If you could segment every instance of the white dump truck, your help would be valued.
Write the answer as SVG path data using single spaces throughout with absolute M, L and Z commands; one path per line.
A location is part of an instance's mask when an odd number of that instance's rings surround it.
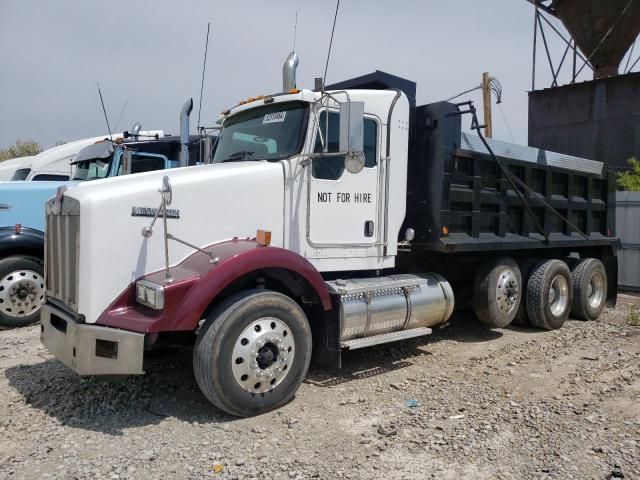
M 232 415 L 249 416 L 280 407 L 292 399 L 305 376 L 313 354 L 318 362 L 339 367 L 343 351 L 424 336 L 448 321 L 456 305 L 472 305 L 480 321 L 494 329 L 518 320 L 546 330 L 560 328 L 572 311 L 575 318 L 595 319 L 616 297 L 613 179 L 603 163 L 494 141 L 461 132 L 462 121 L 476 119 L 472 104 L 438 103 L 416 107 L 414 82 L 380 72 L 317 90 L 296 89 L 293 62 L 286 63 L 283 92 L 251 98 L 221 114 L 222 128 L 211 165 L 89 182 L 59 193 L 47 203 L 46 250 L 47 302 L 43 308 L 41 340 L 51 353 L 80 375 L 142 374 L 144 355 L 165 337 L 185 333 L 194 337 L 193 363 L 196 380 L 207 400 Z

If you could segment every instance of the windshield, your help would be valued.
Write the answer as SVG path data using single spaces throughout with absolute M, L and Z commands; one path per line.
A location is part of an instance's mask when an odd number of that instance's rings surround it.
M 11 178 L 11 181 L 25 181 L 31 171 L 28 167 L 24 169 L 20 169 L 16 170 Z
M 73 176 L 73 180 L 91 180 L 104 178 L 108 176 L 110 168 L 110 166 L 113 156 L 102 158 L 85 160 L 75 163 L 75 171 Z
M 250 110 L 239 113 L 226 121 L 220 134 L 214 157 L 212 163 L 219 163 L 229 161 L 256 160 L 278 160 L 292 156 L 301 150 L 305 131 L 307 104 L 300 102 L 291 102 L 271 105 Z

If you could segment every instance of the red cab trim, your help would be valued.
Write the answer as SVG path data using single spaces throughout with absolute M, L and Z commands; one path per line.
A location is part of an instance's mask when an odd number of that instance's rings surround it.
M 317 294 L 325 310 L 331 309 L 331 300 L 323 278 L 311 263 L 303 257 L 289 250 L 273 246 L 266 247 L 258 245 L 254 240 L 243 240 L 235 239 L 211 247 L 219 261 L 211 265 L 209 256 L 201 252 L 196 252 L 181 263 L 171 268 L 172 283 L 165 283 L 165 270 L 159 271 L 141 278 L 164 286 L 165 304 L 163 311 L 157 311 L 136 303 L 135 281 L 101 314 L 96 324 L 145 333 L 175 331 L 193 331 L 212 300 L 227 286 L 237 279 L 254 271 L 266 268 L 283 268 L 299 274 L 311 285 Z

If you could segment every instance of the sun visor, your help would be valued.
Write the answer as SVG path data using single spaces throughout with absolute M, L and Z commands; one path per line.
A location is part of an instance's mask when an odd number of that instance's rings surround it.
M 101 159 L 108 158 L 113 154 L 114 150 L 111 142 L 106 141 L 104 142 L 100 142 L 86 147 L 81 150 L 80 151 L 71 162 L 71 164 L 75 164 L 82 161 L 87 160 Z

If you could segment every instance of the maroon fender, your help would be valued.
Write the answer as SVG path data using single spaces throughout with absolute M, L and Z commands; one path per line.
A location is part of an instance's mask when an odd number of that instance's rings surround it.
M 209 263 L 209 256 L 201 252 L 196 252 L 179 264 L 171 268 L 172 282 L 164 286 L 165 306 L 162 312 L 137 304 L 135 297 L 135 281 L 98 317 L 97 324 L 145 333 L 175 331 L 191 331 L 195 330 L 206 309 L 215 297 L 234 281 L 249 273 L 266 268 L 277 268 L 284 269 L 297 273 L 307 281 L 315 291 L 325 310 L 331 309 L 331 300 L 323 278 L 310 262 L 298 254 L 286 249 L 271 246 L 267 247 L 259 245 L 253 240 L 233 240 L 212 246 L 212 250 L 220 260 L 214 264 Z M 162 285 L 165 279 L 165 270 L 147 275 L 141 278 Z

